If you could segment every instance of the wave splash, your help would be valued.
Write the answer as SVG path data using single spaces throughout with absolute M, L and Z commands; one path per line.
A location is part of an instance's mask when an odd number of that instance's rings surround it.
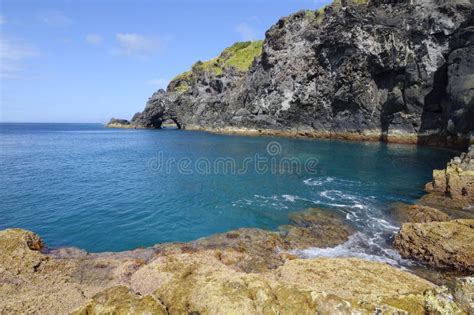
M 384 212 L 384 207 L 376 197 L 369 194 L 357 194 L 356 191 L 361 191 L 371 192 L 370 187 L 364 187 L 369 185 L 356 181 L 345 180 L 332 177 L 327 177 L 316 179 L 311 178 L 303 181 L 305 185 L 309 186 L 314 189 L 317 197 L 314 203 L 336 209 L 345 215 L 346 219 L 355 226 L 358 232 L 351 236 L 347 242 L 336 247 L 332 248 L 312 248 L 294 252 L 303 257 L 313 258 L 318 257 L 356 257 L 375 261 L 388 263 L 392 265 L 402 266 L 410 265 L 409 261 L 402 259 L 398 252 L 391 247 L 388 241 L 392 239 L 399 228 Z M 359 187 L 359 190 L 354 189 L 355 185 Z M 318 188 L 329 188 L 322 190 Z
M 287 211 L 291 209 L 309 207 L 318 207 L 327 208 L 342 214 L 350 224 L 358 231 L 345 243 L 333 248 L 312 248 L 294 251 L 294 253 L 302 257 L 312 258 L 319 257 L 354 257 L 386 263 L 401 267 L 410 265 L 409 261 L 402 259 L 398 252 L 391 247 L 391 240 L 400 228 L 390 218 L 386 213 L 387 206 L 373 195 L 375 189 L 370 184 L 327 176 L 319 178 L 308 178 L 303 180 L 304 187 L 309 188 L 309 192 L 305 191 L 298 194 L 288 194 L 265 196 L 255 194 L 252 198 L 240 200 L 233 203 L 233 206 L 269 207 L 273 210 Z
M 367 235 L 361 232 L 357 232 L 349 237 L 348 241 L 335 247 L 325 248 L 310 248 L 302 250 L 294 250 L 292 253 L 301 257 L 306 258 L 328 257 L 329 258 L 346 258 L 351 257 L 374 261 L 377 262 L 387 263 L 391 265 L 400 267 L 412 265 L 410 261 L 403 259 L 396 250 L 388 248 L 383 248 Z

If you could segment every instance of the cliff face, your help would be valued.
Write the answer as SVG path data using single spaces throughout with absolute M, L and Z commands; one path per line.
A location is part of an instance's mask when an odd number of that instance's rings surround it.
M 131 123 L 136 127 L 160 127 L 163 119 L 173 119 L 182 128 L 270 130 L 306 135 L 367 137 L 381 140 L 428 143 L 441 145 L 467 142 L 474 129 L 474 22 L 473 5 L 469 0 L 401 0 L 343 1 L 335 3 L 319 11 L 303 11 L 281 19 L 267 31 L 261 52 L 256 43 L 237 44 L 227 49 L 217 58 L 208 62 L 196 64 L 191 71 L 181 75 L 171 82 L 166 92 L 162 90 L 155 93 L 149 100 L 144 111 L 135 115 Z M 237 64 L 232 58 L 241 60 Z

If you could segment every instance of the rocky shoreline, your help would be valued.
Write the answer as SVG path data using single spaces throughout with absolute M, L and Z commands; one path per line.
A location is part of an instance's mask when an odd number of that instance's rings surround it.
M 456 149 L 464 149 L 467 143 L 474 143 L 474 138 L 471 136 L 468 140 L 464 139 L 458 140 L 448 140 L 443 137 L 432 137 L 420 139 L 419 135 L 413 133 L 411 134 L 405 133 L 384 135 L 377 131 L 365 131 L 361 133 L 357 132 L 337 132 L 310 130 L 305 131 L 296 129 L 292 130 L 259 129 L 232 127 L 224 127 L 220 128 L 210 127 L 205 127 L 193 125 L 188 125 L 185 130 L 192 131 L 203 131 L 218 134 L 244 136 L 262 136 L 292 138 L 321 139 L 356 141 L 381 142 L 400 144 L 424 145 L 436 147 L 442 147 Z M 113 118 L 110 122 L 106 124 L 106 128 L 129 129 L 149 129 L 151 128 L 135 125 L 126 120 Z M 168 127 L 173 126 L 171 123 Z
M 402 227 L 391 242 L 403 258 L 418 262 L 414 268 L 402 269 L 383 263 L 354 258 L 321 258 L 304 259 L 295 255 L 295 250 L 317 247 L 329 248 L 345 243 L 355 231 L 346 220 L 324 209 L 310 209 L 290 214 L 288 225 L 277 231 L 243 228 L 185 243 L 168 243 L 117 253 L 89 253 L 76 248 L 49 249 L 34 232 L 18 229 L 0 230 L 0 313 L 93 314 L 430 314 L 474 314 L 474 145 L 468 151 L 450 162 L 445 169 L 433 171 L 433 181 L 426 186 L 427 194 L 413 205 L 394 204 L 394 215 Z M 281 19 L 266 32 L 264 41 L 236 43 L 211 60 L 197 63 L 188 71 L 175 77 L 165 90 L 159 90 L 150 97 L 144 110 L 130 120 L 112 119 L 107 126 L 113 128 L 161 128 L 165 121 L 173 121 L 178 128 L 233 134 L 305 137 L 409 143 L 466 148 L 472 140 L 474 125 L 474 13 L 472 1 L 404 0 L 338 0 L 319 11 L 302 11 Z
M 185 128 L 188 130 L 203 131 L 220 134 L 250 136 L 266 136 L 292 138 L 319 139 L 345 140 L 352 141 L 384 142 L 398 144 L 405 144 L 424 145 L 436 147 L 442 147 L 456 149 L 464 149 L 467 143 L 474 143 L 474 138 L 467 140 L 448 140 L 443 137 L 433 137 L 420 139 L 419 135 L 412 133 L 395 133 L 384 135 L 378 131 L 348 132 L 316 131 L 318 130 L 297 130 L 254 129 L 246 128 L 231 127 L 215 128 L 206 128 L 192 125 Z M 109 124 L 106 125 L 110 128 L 116 128 Z M 128 128 L 120 126 L 119 128 Z
M 29 231 L 14 229 L 0 231 L 0 293 L 4 298 L 0 300 L 0 313 L 48 313 L 101 314 L 105 313 L 208 314 L 222 313 L 229 314 L 306 314 L 317 312 L 321 314 L 371 314 L 379 312 L 386 314 L 466 314 L 474 312 L 474 277 L 474 223 L 472 207 L 474 203 L 474 158 L 474 145 L 468 152 L 452 160 L 445 170 L 435 171 L 426 196 L 414 205 L 397 204 L 394 208 L 394 216 L 402 222 L 401 228 L 394 241 L 394 245 L 406 259 L 414 259 L 425 265 L 406 271 L 383 263 L 351 258 L 323 258 L 303 259 L 294 254 L 295 249 L 332 247 L 344 243 L 355 231 L 344 218 L 322 209 L 312 209 L 290 213 L 289 224 L 276 231 L 243 228 L 185 243 L 167 243 L 148 248 L 116 253 L 90 253 L 74 248 L 48 249 L 39 236 Z M 444 200 L 437 208 L 423 204 L 428 200 Z M 445 213 L 446 205 L 459 211 Z M 440 182 L 440 174 L 444 174 L 448 180 Z M 457 170 L 453 176 L 452 167 Z

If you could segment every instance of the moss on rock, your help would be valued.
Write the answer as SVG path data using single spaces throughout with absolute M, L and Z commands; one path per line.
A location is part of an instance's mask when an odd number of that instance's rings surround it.
M 117 315 L 136 314 L 152 314 L 163 315 L 168 314 L 166 307 L 157 299 L 151 295 L 141 296 L 133 292 L 128 288 L 124 286 L 117 286 L 105 290 L 97 294 L 89 301 L 87 303 L 71 313 L 73 315 L 113 314 Z

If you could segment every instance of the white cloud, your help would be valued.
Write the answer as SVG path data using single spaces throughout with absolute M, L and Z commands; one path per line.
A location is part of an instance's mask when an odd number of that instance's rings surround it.
M 146 82 L 148 84 L 153 86 L 158 89 L 166 89 L 167 86 L 169 82 L 169 80 L 162 78 L 158 78 L 156 79 L 152 79 Z
M 65 16 L 62 12 L 56 11 L 47 11 L 49 12 L 44 12 L 39 15 L 38 16 L 38 20 L 43 23 L 49 26 L 54 27 L 66 27 L 72 24 L 74 22 L 69 17 Z
M 241 36 L 242 40 L 247 41 L 255 40 L 257 37 L 256 31 L 246 23 L 242 23 L 238 25 L 237 25 L 235 29 L 236 32 Z
M 258 16 L 254 15 L 250 17 L 249 20 L 255 22 L 260 22 L 260 18 Z
M 85 41 L 90 44 L 95 44 L 93 45 L 101 44 L 103 42 L 103 38 L 100 35 L 91 33 L 92 34 L 87 34 L 85 38 Z
M 120 33 L 116 35 L 116 39 L 119 47 L 113 50 L 112 49 L 112 53 L 118 55 L 133 56 L 141 58 L 145 58 L 149 56 L 162 50 L 163 46 L 162 42 L 159 39 L 146 37 L 135 33 Z
M 3 35 L 0 39 L 0 78 L 5 79 L 21 79 L 25 78 L 24 72 L 25 70 L 25 60 L 35 57 L 39 55 L 39 53 L 34 47 L 23 41 L 16 39 L 8 38 Z

